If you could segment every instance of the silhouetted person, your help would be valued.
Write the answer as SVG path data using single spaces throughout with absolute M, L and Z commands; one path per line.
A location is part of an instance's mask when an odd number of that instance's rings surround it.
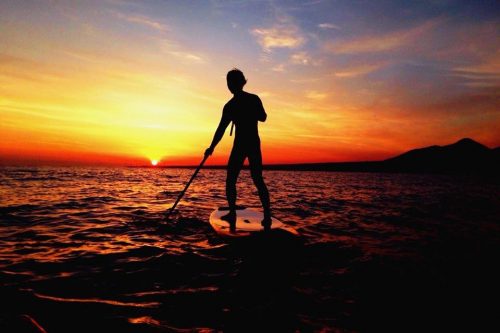
M 226 194 L 229 207 L 229 212 L 221 218 L 227 221 L 234 227 L 236 220 L 236 184 L 238 176 L 246 158 L 248 158 L 253 181 L 257 188 L 264 212 L 264 217 L 262 224 L 266 229 L 270 228 L 272 222 L 271 215 L 269 194 L 262 175 L 262 156 L 260 146 L 260 139 L 258 133 L 258 121 L 265 121 L 267 117 L 260 98 L 256 95 L 245 92 L 243 88 L 247 81 L 242 72 L 237 69 L 233 69 L 227 73 L 227 84 L 228 88 L 234 96 L 224 106 L 221 120 L 215 133 L 210 147 L 206 150 L 205 155 L 211 155 L 216 146 L 222 138 L 226 129 L 230 122 L 232 122 L 231 131 L 231 136 L 234 125 L 236 129 L 235 137 L 232 150 L 228 162 L 226 184 Z

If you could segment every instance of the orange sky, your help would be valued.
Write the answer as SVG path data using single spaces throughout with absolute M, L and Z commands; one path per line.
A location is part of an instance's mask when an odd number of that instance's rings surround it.
M 264 163 L 279 163 L 370 160 L 384 159 L 416 147 L 452 143 L 463 137 L 470 137 L 491 147 L 500 146 L 500 60 L 499 19 L 487 4 L 472 4 L 461 1 L 423 6 L 416 4 L 400 9 L 398 4 L 367 4 L 363 7 L 351 2 L 335 4 L 331 1 L 236 3 L 230 2 L 160 3 L 117 1 L 40 1 L 31 2 L 1 1 L 0 11 L 0 164 L 87 164 L 142 165 L 158 159 L 161 164 L 197 164 L 210 143 L 225 103 L 231 96 L 226 87 L 225 73 L 234 66 L 243 69 L 248 79 L 246 90 L 260 95 L 268 114 L 268 121 L 260 124 Z M 232 143 L 228 131 L 208 163 L 225 164 Z

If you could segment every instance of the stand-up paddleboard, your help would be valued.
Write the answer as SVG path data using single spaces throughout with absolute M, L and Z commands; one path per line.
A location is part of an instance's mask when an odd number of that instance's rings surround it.
M 261 223 L 264 217 L 262 212 L 251 208 L 237 207 L 236 213 L 237 217 L 235 225 L 231 226 L 229 222 L 221 219 L 222 216 L 228 214 L 228 209 L 223 207 L 215 210 L 211 213 L 209 220 L 212 227 L 221 236 L 237 237 L 248 236 L 260 232 L 265 231 Z M 291 227 L 287 226 L 273 216 L 271 228 L 272 230 L 279 229 L 289 232 L 295 235 L 299 235 L 297 231 Z

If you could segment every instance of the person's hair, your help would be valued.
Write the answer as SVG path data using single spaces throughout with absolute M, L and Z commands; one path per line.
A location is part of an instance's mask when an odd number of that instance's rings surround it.
M 237 68 L 234 68 L 228 72 L 226 77 L 228 82 L 232 83 L 237 86 L 243 87 L 246 83 L 247 81 L 242 71 Z

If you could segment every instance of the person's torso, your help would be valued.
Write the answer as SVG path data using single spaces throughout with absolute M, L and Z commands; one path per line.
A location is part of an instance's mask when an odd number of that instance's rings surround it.
M 241 92 L 233 97 L 226 105 L 229 117 L 235 126 L 235 142 L 246 142 L 259 140 L 258 129 L 259 100 L 257 96 L 246 92 Z

